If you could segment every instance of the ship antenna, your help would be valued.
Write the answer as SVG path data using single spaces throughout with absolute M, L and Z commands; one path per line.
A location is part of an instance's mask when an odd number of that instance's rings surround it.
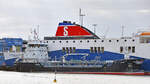
M 105 32 L 104 37 L 105 39 L 109 31 L 110 27 L 108 26 L 107 25 L 107 30 Z
M 94 34 L 96 34 L 96 28 L 97 24 L 93 24 L 94 30 Z
M 37 25 L 37 39 L 40 40 L 39 35 L 39 31 L 40 25 Z
M 85 14 L 82 14 L 82 11 L 80 7 L 79 12 L 79 21 L 81 26 L 83 26 L 83 16 L 85 16 Z
M 122 25 L 122 39 L 124 36 L 124 25 Z

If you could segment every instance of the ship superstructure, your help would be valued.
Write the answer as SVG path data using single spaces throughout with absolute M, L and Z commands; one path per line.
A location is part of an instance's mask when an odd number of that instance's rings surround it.
M 150 33 L 148 32 L 143 32 L 138 35 L 136 35 L 132 37 L 125 37 L 119 38 L 114 39 L 100 38 L 97 36 L 92 32 L 86 28 L 77 24 L 73 23 L 72 23 L 69 21 L 65 21 L 61 23 L 60 22 L 55 37 L 46 37 L 44 38 L 44 42 L 48 44 L 48 46 L 49 56 L 51 61 L 54 60 L 60 61 L 64 56 L 66 61 L 84 61 L 91 62 L 96 60 L 98 62 L 108 62 L 120 60 L 129 59 L 145 59 L 145 60 L 141 67 L 142 70 L 149 71 L 150 69 L 150 58 L 149 54 L 150 44 Z

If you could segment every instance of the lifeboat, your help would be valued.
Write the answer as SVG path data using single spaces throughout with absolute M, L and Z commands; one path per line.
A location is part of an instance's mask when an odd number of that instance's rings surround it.
M 150 35 L 150 32 L 144 32 L 139 35 L 144 36 Z

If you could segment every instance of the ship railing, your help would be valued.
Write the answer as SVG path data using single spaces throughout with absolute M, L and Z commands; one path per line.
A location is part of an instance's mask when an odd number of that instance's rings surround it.
M 78 61 L 74 61 L 60 62 L 62 61 L 52 62 L 50 61 L 46 63 L 41 63 L 45 65 L 43 66 L 52 67 L 101 67 L 105 64 L 100 62 L 99 63 L 91 62 L 89 62 Z
M 103 65 L 51 65 L 47 64 L 47 65 L 44 66 L 46 67 L 103 67 Z
M 70 53 L 63 56 L 74 55 L 83 55 L 88 56 L 90 54 L 86 53 Z
M 23 62 L 27 63 L 25 62 L 32 63 L 39 63 L 38 60 L 39 59 L 31 58 L 24 58 L 22 62 Z

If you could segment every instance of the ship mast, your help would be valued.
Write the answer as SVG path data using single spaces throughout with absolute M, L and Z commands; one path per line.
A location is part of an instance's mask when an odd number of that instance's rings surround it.
M 82 11 L 80 7 L 79 12 L 79 21 L 81 26 L 83 26 L 83 16 L 85 16 L 85 14 L 82 14 Z
M 39 35 L 39 27 L 41 26 L 37 25 L 37 28 L 32 29 L 32 27 L 30 31 L 32 31 L 30 33 L 32 34 L 28 36 L 28 39 L 31 40 L 40 40 Z

